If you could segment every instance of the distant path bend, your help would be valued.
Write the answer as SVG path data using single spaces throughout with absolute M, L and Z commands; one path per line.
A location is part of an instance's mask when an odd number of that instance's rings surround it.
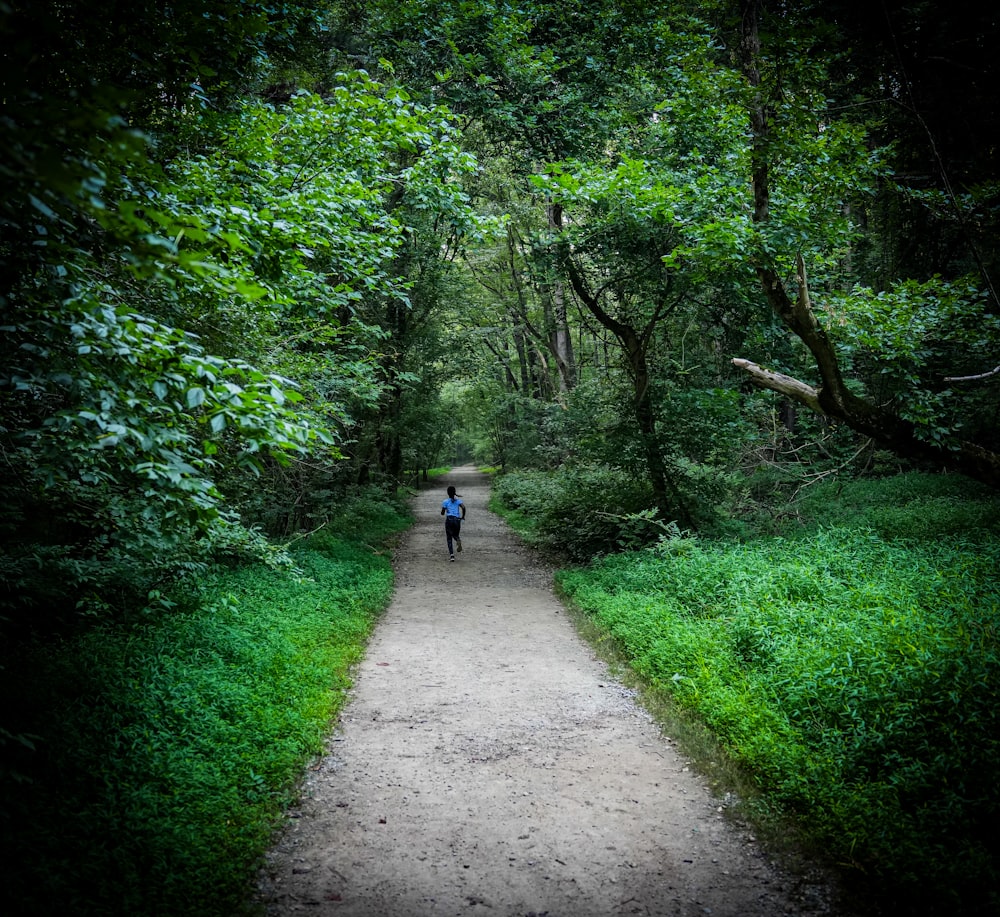
M 333 917 L 421 917 L 425 915 L 517 917 L 607 917 L 611 915 L 749 917 L 832 914 L 825 891 L 779 873 L 747 834 L 724 819 L 709 790 L 577 633 L 551 588 L 552 572 L 523 547 L 500 519 L 486 510 L 490 480 L 472 468 L 459 468 L 413 500 L 417 521 L 398 551 L 396 596 L 377 627 L 328 754 L 305 780 L 302 800 L 262 874 L 261 899 L 270 915 L 312 914 Z M 439 508 L 447 484 L 455 484 L 468 507 L 463 553 L 449 563 Z

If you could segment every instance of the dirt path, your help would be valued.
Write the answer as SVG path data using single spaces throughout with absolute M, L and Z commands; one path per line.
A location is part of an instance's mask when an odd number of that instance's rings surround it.
M 832 914 L 825 891 L 779 873 L 748 835 L 728 822 L 704 784 L 577 633 L 551 588 L 551 572 L 520 546 L 502 521 L 487 512 L 488 480 L 471 468 L 461 468 L 415 499 L 417 523 L 398 552 L 396 596 L 376 631 L 328 755 L 307 777 L 301 801 L 261 880 L 262 898 L 272 916 L 299 913 L 345 917 L 421 917 L 425 915 L 494 915 L 498 917 L 609 917 L 613 915 L 703 915 L 752 917 Z M 468 506 L 463 553 L 449 563 L 439 509 L 446 483 L 454 483 Z

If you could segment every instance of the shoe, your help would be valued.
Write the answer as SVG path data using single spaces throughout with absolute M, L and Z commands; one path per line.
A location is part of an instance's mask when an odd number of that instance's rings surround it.
M 460 538 L 456 538 L 455 540 L 456 544 L 456 549 L 458 553 L 461 553 L 463 549 L 462 544 Z
M 453 562 L 455 561 L 455 556 L 456 555 L 452 554 L 450 556 L 450 561 Z

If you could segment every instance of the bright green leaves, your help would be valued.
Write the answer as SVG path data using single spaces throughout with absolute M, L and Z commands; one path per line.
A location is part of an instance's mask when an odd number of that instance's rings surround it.
M 660 39 L 670 47 L 662 62 L 664 73 L 635 73 L 628 103 L 636 108 L 630 121 L 622 115 L 605 147 L 603 158 L 588 162 L 560 162 L 534 181 L 537 187 L 575 213 L 572 224 L 581 226 L 573 241 L 575 245 L 586 244 L 585 239 L 607 239 L 610 249 L 621 254 L 643 250 L 643 259 L 655 253 L 675 278 L 685 284 L 704 283 L 737 277 L 747 269 L 741 263 L 751 247 L 748 128 L 734 73 L 713 64 L 715 53 L 708 35 L 674 33 L 664 27 Z
M 662 172 L 648 162 L 623 156 L 615 167 L 610 169 L 603 163 L 591 164 L 572 162 L 551 166 L 547 173 L 534 179 L 535 186 L 557 198 L 567 206 L 572 204 L 597 205 L 616 212 L 623 218 L 641 222 L 646 220 L 663 224 L 675 223 L 674 206 L 679 199 L 680 192 L 676 186 L 664 184 Z
M 189 142 L 175 147 L 162 165 L 151 160 L 156 148 L 135 132 L 109 132 L 74 181 L 58 172 L 59 186 L 28 180 L 3 207 L 12 224 L 36 223 L 38 245 L 0 248 L 20 274 L 5 305 L 2 378 L 7 384 L 4 448 L 26 473 L 5 492 L 13 520 L 46 517 L 46 539 L 87 558 L 88 571 L 128 545 L 137 569 L 169 567 L 169 556 L 196 557 L 219 546 L 258 542 L 237 536 L 236 513 L 255 495 L 246 474 L 272 473 L 292 456 L 335 461 L 352 422 L 348 407 L 377 405 L 387 386 L 379 365 L 383 351 L 394 349 L 377 317 L 388 302 L 403 312 L 409 309 L 411 283 L 401 266 L 420 222 L 443 224 L 452 240 L 477 229 L 460 184 L 475 162 L 460 148 L 449 112 L 414 103 L 402 89 L 382 86 L 358 73 L 341 75 L 328 98 L 299 92 L 281 107 L 248 100 L 229 113 L 182 115 Z M 81 584 L 65 577 L 68 592 Z
M 785 124 L 785 136 L 771 148 L 774 158 L 769 174 L 772 178 L 769 220 L 760 229 L 762 250 L 788 263 L 796 252 L 809 252 L 834 264 L 857 240 L 859 228 L 852 216 L 852 206 L 869 198 L 884 170 L 883 151 L 872 150 L 863 127 L 825 117 L 823 100 L 818 100 L 807 124 Z
M 976 359 L 989 360 L 994 355 L 1000 333 L 1000 320 L 992 310 L 986 293 L 972 280 L 949 282 L 937 277 L 926 282 L 906 281 L 880 293 L 864 288 L 857 288 L 848 294 L 830 298 L 826 306 L 833 327 L 845 327 L 856 345 L 865 348 L 902 368 L 916 369 L 936 356 L 934 348 L 948 342 L 964 351 L 961 362 L 951 368 L 960 370 L 973 365 Z
M 65 374 L 63 388 L 72 403 L 42 421 L 42 429 L 58 436 L 61 456 L 57 461 L 59 478 L 77 476 L 85 466 L 87 473 L 112 482 L 126 472 L 147 480 L 167 502 L 175 502 L 186 494 L 196 495 L 198 508 L 214 515 L 219 495 L 212 481 L 221 434 L 230 434 L 237 462 L 254 465 L 259 459 L 251 457 L 266 447 L 276 458 L 287 452 L 305 453 L 312 445 L 330 442 L 330 438 L 289 407 L 302 396 L 286 389 L 292 382 L 261 372 L 243 361 L 207 355 L 191 335 L 125 310 L 80 302 L 69 326 L 77 357 L 73 375 Z M 39 377 L 39 393 L 56 384 L 58 379 Z
M 231 244 L 228 260 L 268 290 L 269 299 L 296 314 L 318 317 L 353 308 L 361 297 L 380 296 L 406 301 L 406 281 L 392 272 L 392 263 L 406 243 L 408 229 L 401 206 L 446 215 L 458 229 L 472 229 L 473 222 L 458 181 L 475 166 L 473 159 L 460 150 L 449 115 L 442 109 L 429 109 L 413 104 L 402 90 L 382 87 L 362 73 L 339 74 L 340 83 L 328 99 L 301 92 L 280 108 L 248 100 L 233 118 L 222 119 L 216 128 L 217 148 L 211 153 L 171 166 L 180 205 L 197 206 L 212 221 L 215 235 Z

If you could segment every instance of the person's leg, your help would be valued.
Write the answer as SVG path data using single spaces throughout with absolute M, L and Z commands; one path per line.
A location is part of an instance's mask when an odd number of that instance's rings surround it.
M 446 539 L 448 551 L 452 559 L 454 559 L 453 534 L 453 527 L 449 518 L 446 518 L 445 526 L 446 534 Z
M 456 518 L 454 525 L 454 539 L 457 552 L 462 552 L 462 544 L 460 536 L 461 520 Z

